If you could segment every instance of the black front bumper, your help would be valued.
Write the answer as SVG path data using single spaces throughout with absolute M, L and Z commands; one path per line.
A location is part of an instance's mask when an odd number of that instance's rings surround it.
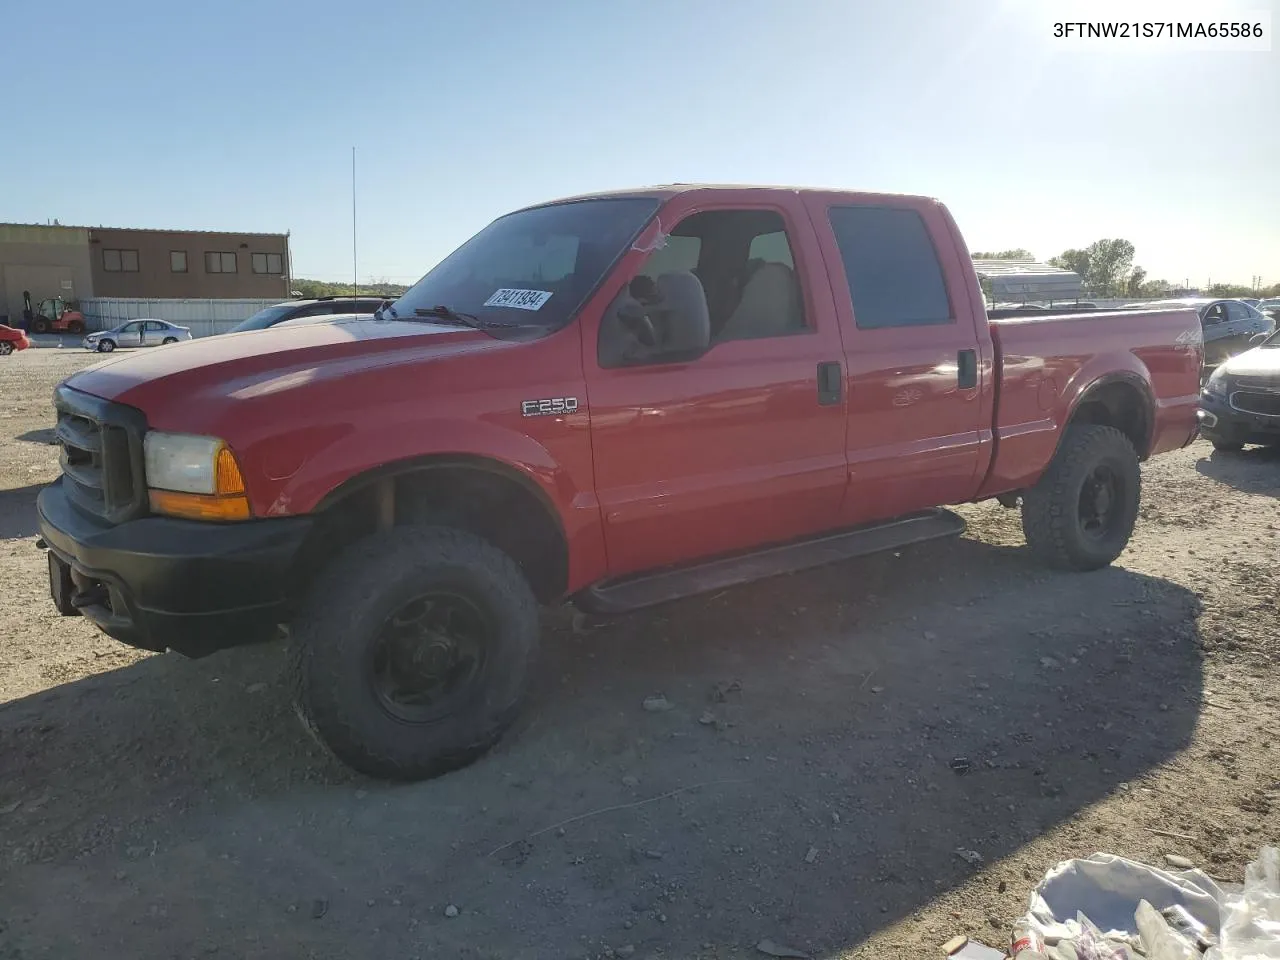
M 170 649 L 194 657 L 258 639 L 286 617 L 294 562 L 313 524 L 308 517 L 284 518 L 223 524 L 147 516 L 112 526 L 85 514 L 70 503 L 61 479 L 40 492 L 37 502 L 40 534 L 51 552 L 51 592 L 61 612 L 83 614 L 109 635 L 129 645 L 160 651 Z
M 1223 398 L 1202 394 L 1197 415 L 1200 434 L 1208 439 L 1230 444 L 1235 443 L 1274 444 L 1280 443 L 1280 417 L 1245 412 L 1235 409 Z

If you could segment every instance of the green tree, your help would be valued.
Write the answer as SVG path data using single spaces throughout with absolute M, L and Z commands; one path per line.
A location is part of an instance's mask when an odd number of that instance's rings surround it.
M 1139 296 L 1146 278 L 1147 272 L 1144 268 L 1138 266 L 1134 267 L 1128 278 L 1127 285 L 1127 296 Z
M 1049 264 L 1058 268 L 1072 271 L 1085 278 L 1089 272 L 1090 258 L 1088 251 L 1079 249 L 1068 249 L 1058 256 L 1050 259 Z
M 1070 249 L 1049 261 L 1052 265 L 1075 272 L 1083 278 L 1085 286 L 1092 295 L 1115 296 L 1128 288 L 1126 284 L 1132 265 L 1135 249 L 1132 243 L 1123 239 L 1101 239 L 1084 249 Z
M 1135 251 L 1134 245 L 1129 241 L 1121 239 L 1104 239 L 1091 244 L 1087 251 L 1089 258 L 1089 269 L 1086 275 L 1086 282 L 1091 289 L 1103 295 L 1115 295 L 1122 289 L 1131 269 Z
M 1253 295 L 1251 288 L 1239 284 L 1221 283 L 1211 285 L 1206 291 L 1206 294 L 1211 297 L 1228 298 L 1249 297 Z
M 1035 260 L 1034 255 L 1029 251 L 1024 248 L 1016 248 L 997 252 L 975 252 L 971 253 L 972 259 L 979 260 Z
M 291 284 L 291 289 L 296 296 L 305 299 L 329 296 L 350 296 L 352 292 L 352 283 L 323 281 L 295 278 Z M 379 283 L 361 284 L 356 288 L 360 296 L 382 296 L 390 298 L 399 297 L 408 288 L 404 285 L 385 282 Z
M 1173 287 L 1167 280 L 1161 279 L 1146 281 L 1140 284 L 1136 294 L 1143 297 L 1166 297 L 1171 294 Z

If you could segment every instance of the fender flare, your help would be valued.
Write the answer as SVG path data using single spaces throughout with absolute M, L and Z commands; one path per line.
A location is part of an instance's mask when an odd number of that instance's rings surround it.
M 1123 384 L 1137 389 L 1142 402 L 1144 419 L 1143 423 L 1144 433 L 1138 453 L 1139 459 L 1145 460 L 1150 449 L 1155 428 L 1156 404 L 1149 377 L 1142 375 L 1147 371 L 1143 364 L 1141 372 L 1129 369 L 1113 370 L 1098 376 L 1089 381 L 1075 393 L 1061 422 L 1060 434 L 1054 450 L 1055 457 L 1065 437 L 1067 428 L 1075 417 L 1080 407 L 1095 392 L 1110 385 Z

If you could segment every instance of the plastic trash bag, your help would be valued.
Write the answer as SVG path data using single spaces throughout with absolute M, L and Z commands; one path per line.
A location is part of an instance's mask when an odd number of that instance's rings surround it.
M 1220 947 L 1206 957 L 1212 956 L 1217 960 L 1280 960 L 1280 847 L 1263 847 L 1257 860 L 1250 863 L 1246 869 L 1244 888 L 1240 894 L 1227 897 L 1222 909 Z
M 1141 900 L 1135 913 L 1135 920 L 1142 942 L 1148 960 L 1199 960 L 1201 953 L 1195 944 L 1188 938 L 1174 930 L 1163 916 L 1147 900 Z
M 1219 931 L 1221 905 L 1226 898 L 1218 884 L 1201 871 L 1172 872 L 1110 854 L 1098 853 L 1088 858 L 1063 861 L 1050 870 L 1031 895 L 1027 918 L 1048 941 L 1074 938 L 1080 931 L 1076 914 L 1084 914 L 1110 940 L 1134 943 L 1139 941 L 1134 915 L 1140 902 L 1146 900 L 1158 911 L 1178 904 L 1215 935 Z

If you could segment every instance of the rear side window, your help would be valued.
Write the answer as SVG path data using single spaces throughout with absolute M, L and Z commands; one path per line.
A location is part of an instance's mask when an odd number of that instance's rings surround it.
M 885 207 L 832 207 L 829 218 L 841 256 L 850 290 L 856 324 L 861 329 L 954 323 L 937 254 L 922 218 L 914 210 Z

